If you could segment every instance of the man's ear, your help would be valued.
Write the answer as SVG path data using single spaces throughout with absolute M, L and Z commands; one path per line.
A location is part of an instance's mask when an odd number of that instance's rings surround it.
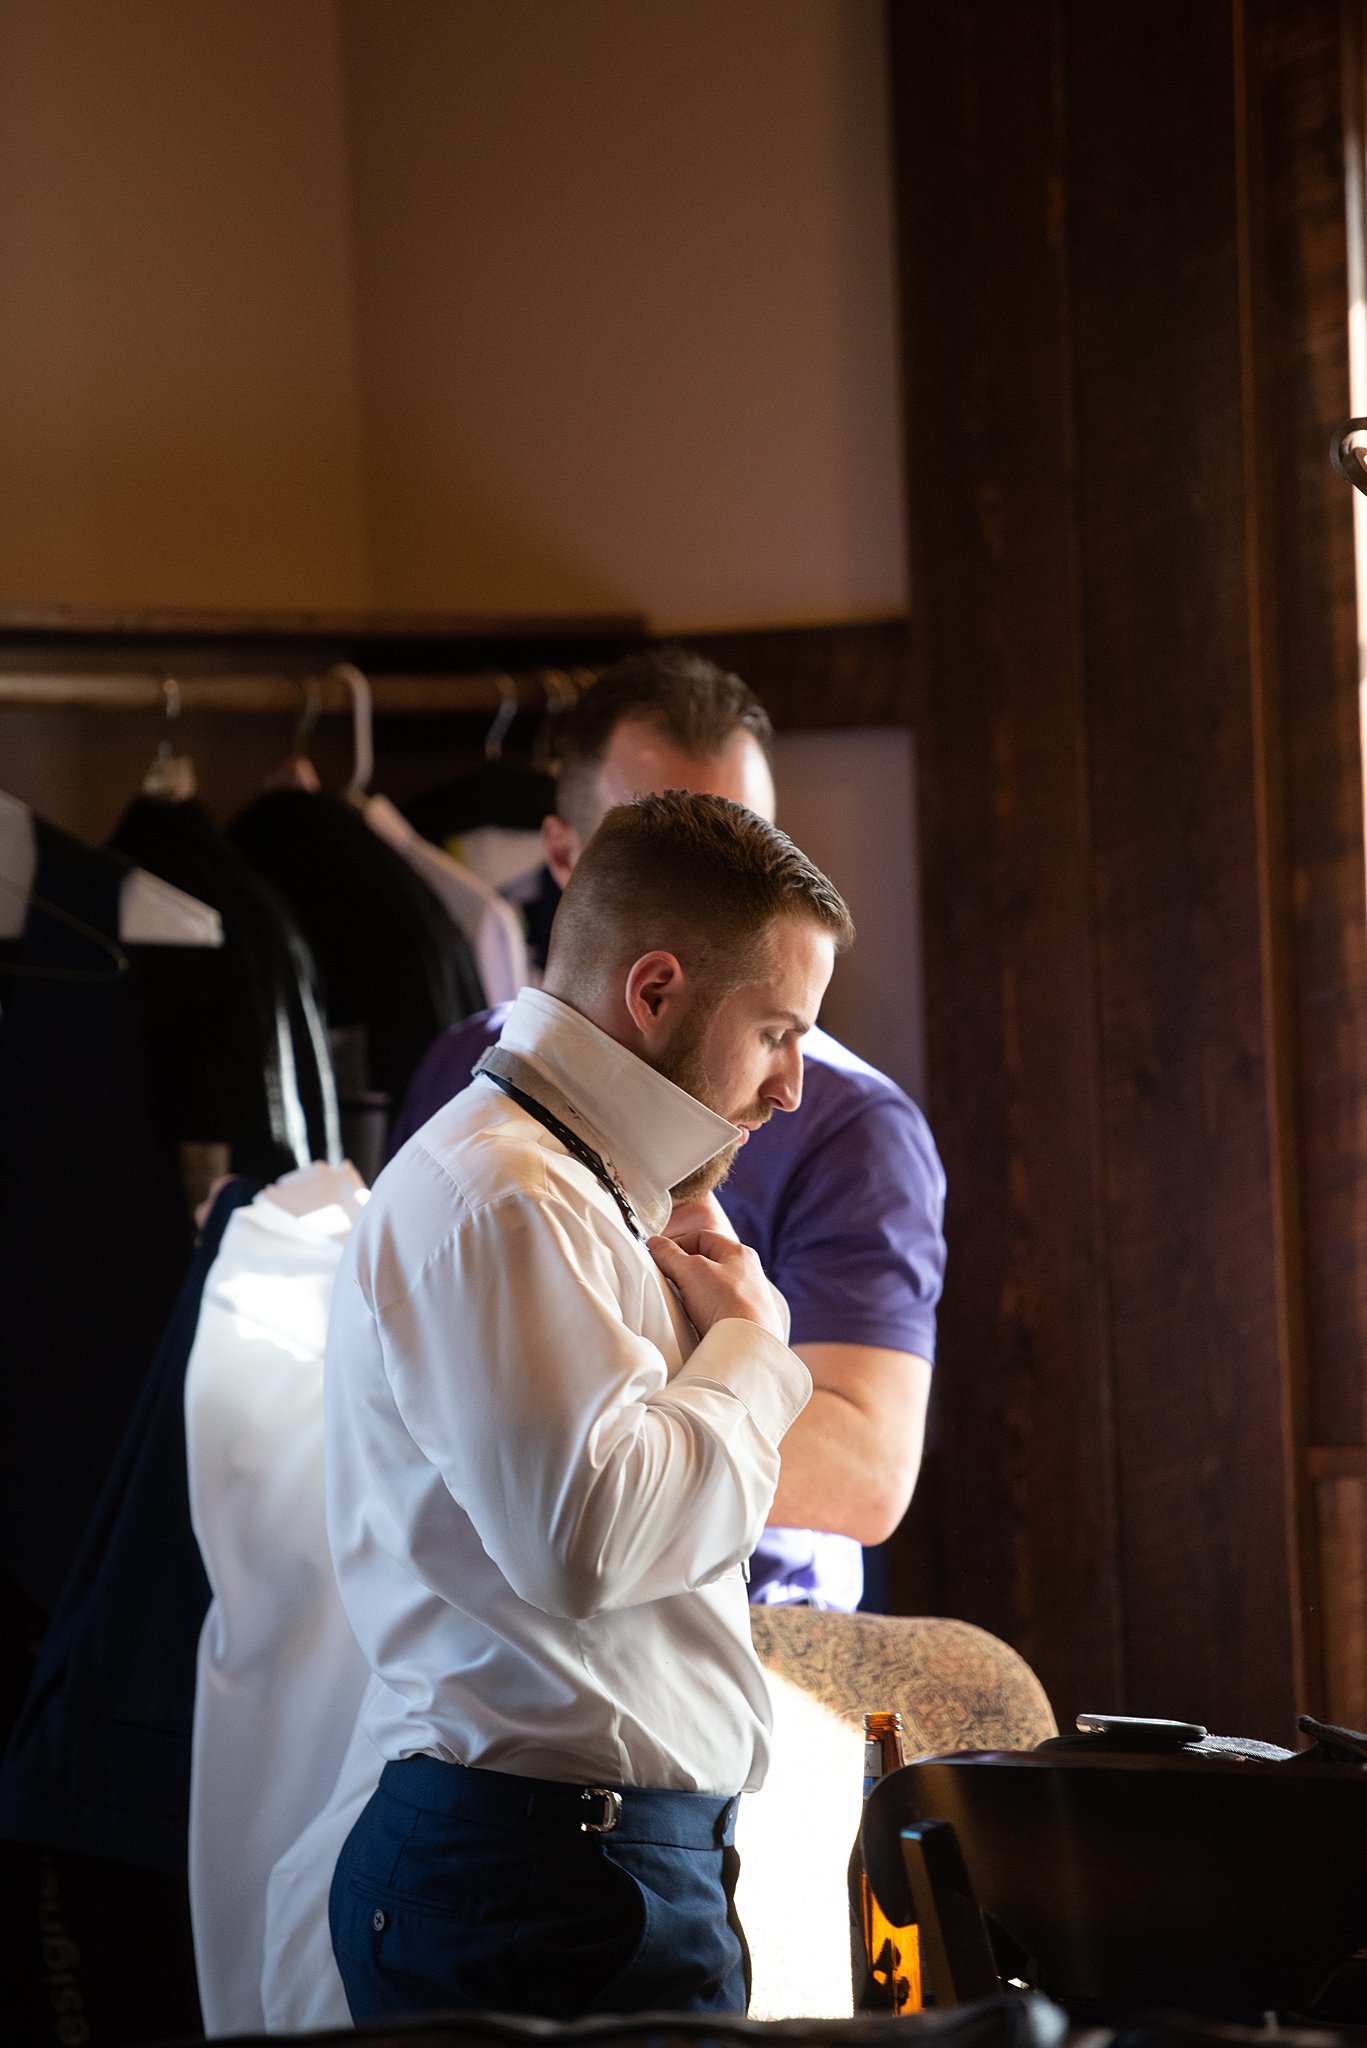
M 686 999 L 686 981 L 683 968 L 675 955 L 664 951 L 655 951 L 639 957 L 628 970 L 624 990 L 625 1007 L 645 1045 L 652 1048 L 663 1044 L 673 1032 L 680 1006 Z
M 540 828 L 546 863 L 557 885 L 563 889 L 582 849 L 579 835 L 567 821 L 553 813 L 543 820 Z

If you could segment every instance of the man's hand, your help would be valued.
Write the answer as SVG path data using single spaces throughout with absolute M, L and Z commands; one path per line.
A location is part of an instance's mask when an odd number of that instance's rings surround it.
M 786 1328 L 782 1310 L 754 1251 L 718 1231 L 705 1228 L 674 1237 L 659 1236 L 648 1239 L 648 1247 L 663 1275 L 674 1284 L 686 1312 L 701 1338 L 713 1324 L 728 1317 L 751 1321 L 786 1343 Z
M 674 1202 L 670 1217 L 661 1234 L 676 1241 L 707 1230 L 736 1240 L 736 1233 L 715 1194 L 709 1193 Z

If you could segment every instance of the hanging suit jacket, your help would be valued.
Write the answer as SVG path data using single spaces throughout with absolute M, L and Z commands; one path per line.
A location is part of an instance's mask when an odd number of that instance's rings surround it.
M 230 1217 L 257 1193 L 259 1182 L 236 1178 L 220 1191 L 47 1631 L 28 1696 L 0 1764 L 0 1836 L 170 1873 L 185 1874 L 196 1653 L 210 1593 L 191 1523 L 186 1472 L 184 1385 L 205 1283 Z
M 169 946 L 139 948 L 158 1086 L 158 1113 L 175 1139 L 227 1147 L 225 1169 L 269 1180 L 314 1158 L 341 1159 L 337 1098 L 312 959 L 281 898 L 250 866 L 197 800 L 169 802 L 143 796 L 126 808 L 110 843 L 138 864 L 220 911 L 225 943 L 213 951 Z
M 482 990 L 470 945 L 432 893 L 408 865 L 367 826 L 359 809 L 336 794 L 274 789 L 255 799 L 230 827 L 230 836 L 248 860 L 283 895 L 321 970 L 329 1024 L 334 1027 L 364 1026 L 368 1046 L 369 1084 L 397 1101 L 436 1030 L 482 1006 Z
M 0 942 L 0 1291 L 5 1331 L 0 1353 L 0 1569 L 40 1611 L 51 1612 L 188 1266 L 193 1236 L 172 1153 L 155 1120 L 140 983 L 132 956 L 119 944 L 119 897 L 128 865 L 36 819 L 37 865 L 26 928 L 18 939 Z M 9 1678 L 30 1651 L 10 1643 L 0 1647 Z

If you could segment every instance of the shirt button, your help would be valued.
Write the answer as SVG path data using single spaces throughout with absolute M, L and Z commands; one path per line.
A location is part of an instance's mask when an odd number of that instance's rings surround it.
M 384 1931 L 388 1923 L 387 1914 L 381 1909 L 376 1909 L 372 1916 L 372 1928 L 378 1933 Z

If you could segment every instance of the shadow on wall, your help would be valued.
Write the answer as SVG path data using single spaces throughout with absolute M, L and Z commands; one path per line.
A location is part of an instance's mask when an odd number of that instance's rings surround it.
M 779 734 L 776 761 L 780 825 L 827 872 L 846 897 L 857 928 L 857 944 L 838 961 L 821 1016 L 823 1027 L 896 1081 L 919 1103 L 925 1103 L 925 1037 L 914 740 L 906 728 L 888 728 Z

